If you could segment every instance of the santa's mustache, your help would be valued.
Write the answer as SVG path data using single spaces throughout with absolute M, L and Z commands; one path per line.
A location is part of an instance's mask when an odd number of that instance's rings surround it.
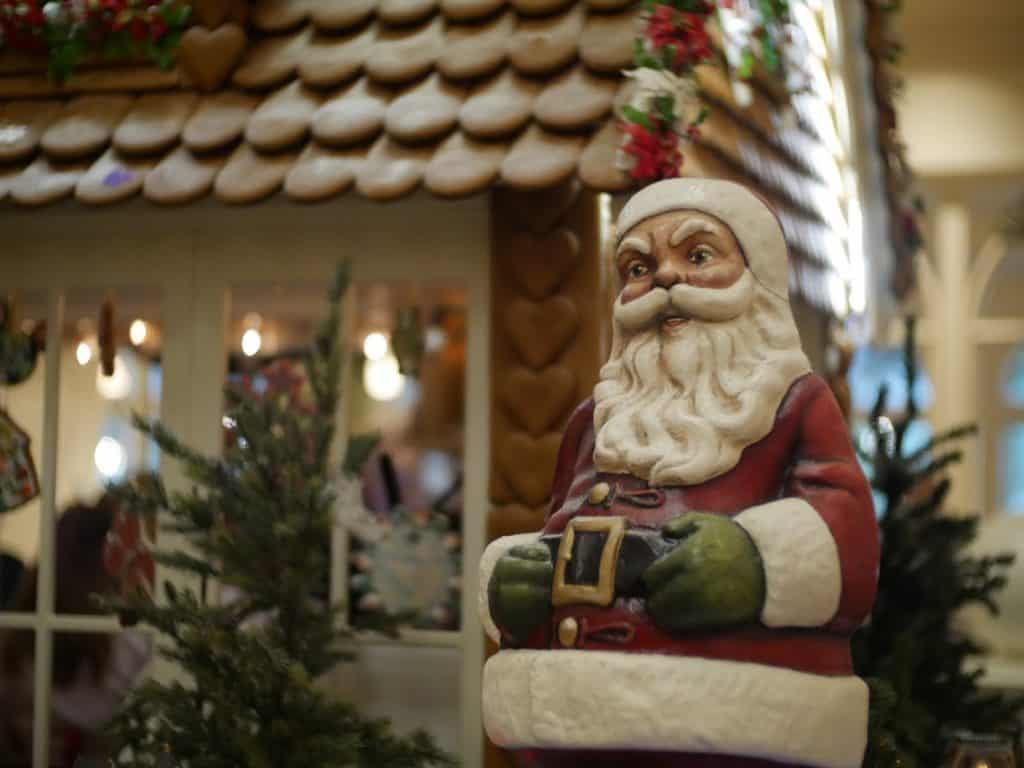
M 614 319 L 625 330 L 636 332 L 660 323 L 665 317 L 678 317 L 709 322 L 723 322 L 737 318 L 749 309 L 752 302 L 756 285 L 755 280 L 749 270 L 745 270 L 740 278 L 731 286 L 724 288 L 704 288 L 686 284 L 678 284 L 668 289 L 654 287 L 647 293 L 625 304 L 619 299 L 614 306 Z

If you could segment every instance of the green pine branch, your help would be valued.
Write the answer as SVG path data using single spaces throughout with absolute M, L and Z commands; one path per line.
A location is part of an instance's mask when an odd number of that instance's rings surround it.
M 978 556 L 968 553 L 980 523 L 978 517 L 952 517 L 942 511 L 952 485 L 947 471 L 962 459 L 963 452 L 955 445 L 976 432 L 974 425 L 960 426 L 935 436 L 924 446 L 906 456 L 903 447 L 908 428 L 921 412 L 913 387 L 920 374 L 916 360 L 914 322 L 909 319 L 904 346 L 904 370 L 909 394 L 907 410 L 901 414 L 888 414 L 888 388 L 881 387 L 869 417 L 875 445 L 870 452 L 858 447 L 858 453 L 871 466 L 872 486 L 886 498 L 886 511 L 879 523 L 882 547 L 878 594 L 869 622 L 852 638 L 856 671 L 868 680 L 871 693 L 870 734 L 864 765 L 870 768 L 924 768 L 940 763 L 944 729 L 965 728 L 978 732 L 997 732 L 1015 727 L 1024 703 L 1024 699 L 980 689 L 981 671 L 967 667 L 984 649 L 957 628 L 955 617 L 967 606 L 978 605 L 997 612 L 996 596 L 1006 583 L 1006 571 L 1014 559 L 1012 554 Z

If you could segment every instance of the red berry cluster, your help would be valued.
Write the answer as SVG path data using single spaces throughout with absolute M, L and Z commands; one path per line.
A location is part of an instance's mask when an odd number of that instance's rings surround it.
M 653 181 L 678 176 L 683 160 L 679 147 L 679 138 L 673 127 L 658 125 L 654 130 L 637 123 L 628 123 L 622 126 L 627 138 L 622 150 L 635 160 L 629 174 L 638 181 Z
M 681 11 L 670 5 L 658 5 L 650 15 L 645 32 L 645 36 L 653 54 L 675 73 L 682 73 L 710 58 L 712 54 L 711 42 L 705 26 L 707 11 L 703 8 L 696 12 Z

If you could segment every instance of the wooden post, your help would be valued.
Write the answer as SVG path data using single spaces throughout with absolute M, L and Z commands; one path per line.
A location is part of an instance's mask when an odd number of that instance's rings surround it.
M 538 531 L 543 524 L 562 429 L 576 405 L 590 396 L 606 351 L 603 342 L 610 310 L 602 254 L 598 198 L 572 181 L 551 190 L 527 193 L 498 188 L 492 195 L 491 473 L 488 539 L 523 532 Z M 488 742 L 485 758 L 487 768 L 512 765 L 510 758 Z M 489 642 L 488 654 L 497 650 Z

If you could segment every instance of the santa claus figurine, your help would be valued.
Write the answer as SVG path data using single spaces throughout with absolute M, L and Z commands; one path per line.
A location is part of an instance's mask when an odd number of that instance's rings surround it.
M 810 371 L 789 306 L 787 249 L 780 223 L 765 202 L 741 185 L 719 180 L 673 179 L 650 185 L 630 199 L 620 214 L 614 257 L 622 288 L 614 306 L 612 350 L 592 396 L 571 417 L 560 449 L 547 521 L 541 533 L 509 537 L 493 542 L 481 559 L 484 626 L 501 647 L 484 668 L 484 720 L 490 739 L 541 766 L 676 766 L 696 767 L 815 766 L 854 768 L 861 764 L 867 738 L 868 688 L 852 671 L 849 637 L 869 613 L 876 589 L 879 543 L 869 488 L 855 458 L 840 411 L 827 385 Z

